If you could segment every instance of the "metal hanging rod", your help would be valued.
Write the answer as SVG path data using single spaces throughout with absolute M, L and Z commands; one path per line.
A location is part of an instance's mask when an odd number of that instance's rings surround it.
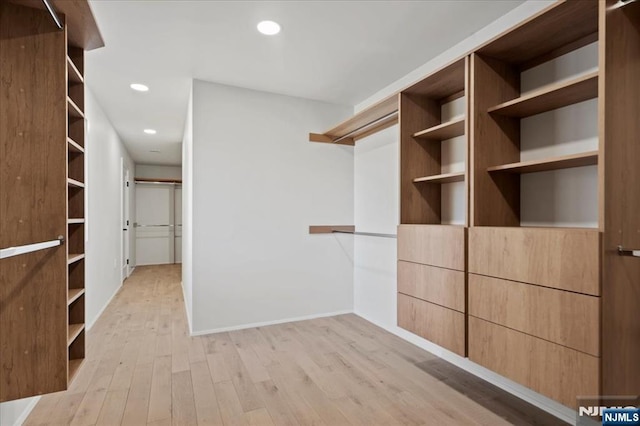
M 0 259 L 3 259 L 37 251 L 53 247 L 62 245 L 64 242 L 64 236 L 58 236 L 58 238 L 54 240 L 43 242 L 25 245 L 14 247 L 9 247 L 4 249 L 0 249 Z
M 368 236 L 374 237 L 393 238 L 397 238 L 397 234 L 372 233 L 366 232 L 351 231 L 335 230 L 330 231 L 333 233 L 342 233 L 355 235 Z
M 626 249 L 621 246 L 618 246 L 618 254 L 622 256 L 640 257 L 640 250 L 636 250 Z
M 49 0 L 42 0 L 42 1 L 53 20 L 56 26 L 61 30 L 63 29 L 63 25 L 61 21 L 53 7 L 49 2 Z
M 332 140 L 332 143 L 337 143 L 349 137 L 353 134 L 374 126 L 379 123 L 393 116 L 399 115 L 397 110 L 388 114 L 362 126 L 344 135 L 339 137 L 336 139 Z

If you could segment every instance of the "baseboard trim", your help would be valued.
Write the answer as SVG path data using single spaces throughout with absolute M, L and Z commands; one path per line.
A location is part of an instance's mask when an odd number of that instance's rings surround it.
M 95 317 L 96 318 L 93 318 L 91 322 L 87 322 L 85 329 L 87 332 L 94 326 L 97 321 L 102 315 L 106 309 L 113 300 L 118 293 L 122 288 L 123 284 L 123 282 L 121 282 L 112 295 L 108 300 L 103 306 Z
M 22 426 L 39 401 L 41 397 L 42 396 L 36 396 L 31 398 L 31 400 L 20 415 L 15 421 L 12 426 Z
M 354 313 L 353 310 L 344 310 L 340 311 L 337 311 L 290 318 L 261 322 L 225 327 L 199 331 L 192 331 L 190 336 L 197 336 L 232 331 L 241 330 L 250 328 L 261 327 L 299 321 L 311 320 L 314 319 Z
M 371 323 L 387 331 L 420 348 L 425 350 L 478 377 L 562 420 L 570 424 L 576 424 L 576 412 L 569 408 L 530 389 L 508 379 L 471 361 L 467 358 L 462 357 L 397 326 L 391 327 L 372 319 L 358 312 L 354 312 L 354 314 Z
M 188 325 L 188 329 L 190 334 L 190 336 L 194 336 L 190 309 L 189 308 L 187 304 L 186 290 L 183 284 L 183 282 L 181 279 L 181 285 L 183 294 L 183 298 Z

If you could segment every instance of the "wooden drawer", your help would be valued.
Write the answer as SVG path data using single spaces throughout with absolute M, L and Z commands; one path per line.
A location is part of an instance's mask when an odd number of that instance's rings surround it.
M 470 316 L 469 321 L 469 359 L 531 389 L 570 407 L 576 408 L 576 396 L 599 395 L 599 358 L 531 336 Z
M 464 271 L 465 267 L 466 228 L 459 226 L 437 225 L 399 225 L 398 230 L 398 260 L 406 261 Z
M 587 294 L 600 295 L 599 275 L 600 263 L 600 238 L 598 230 L 579 229 L 474 227 L 469 230 L 469 272 L 484 275 L 545 286 Z
M 402 261 L 398 261 L 398 292 L 424 300 L 464 313 L 465 311 L 465 272 Z
M 600 327 L 599 323 L 600 311 L 600 299 L 597 297 L 477 275 L 469 274 L 469 314 L 482 319 L 498 324 L 596 356 L 600 356 Z
M 399 293 L 398 296 L 398 326 L 462 356 L 465 356 L 465 315 L 459 312 L 412 297 Z

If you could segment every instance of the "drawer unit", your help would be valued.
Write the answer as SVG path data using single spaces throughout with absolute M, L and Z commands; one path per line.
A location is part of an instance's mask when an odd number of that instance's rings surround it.
M 398 292 L 464 313 L 465 309 L 465 273 L 461 271 L 441 268 L 403 261 L 398 261 Z
M 399 225 L 398 230 L 398 260 L 411 262 L 464 271 L 465 269 L 466 228 L 459 226 L 435 225 Z
M 465 314 L 409 296 L 399 293 L 398 296 L 398 326 L 407 330 L 455 353 L 465 357 Z
M 513 329 L 596 356 L 600 355 L 599 321 L 600 315 L 600 298 L 592 296 L 483 276 L 469 274 L 469 315 L 477 317 Z
M 578 396 L 599 395 L 599 387 L 600 363 L 599 358 L 516 331 L 470 316 L 469 321 L 469 359 L 531 389 L 570 407 L 576 408 Z
M 600 292 L 599 274 L 600 266 L 600 235 L 597 230 L 585 229 L 519 228 L 476 227 L 469 230 L 469 272 L 494 277 L 598 296 Z

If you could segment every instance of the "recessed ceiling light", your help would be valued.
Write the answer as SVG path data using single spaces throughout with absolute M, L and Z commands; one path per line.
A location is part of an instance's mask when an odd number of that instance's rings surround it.
M 274 35 L 279 33 L 281 28 L 279 24 L 273 21 L 272 21 L 266 20 L 268 21 L 262 21 L 256 25 L 259 32 L 266 35 Z
M 144 133 L 152 135 L 157 133 L 158 132 L 154 129 L 144 129 Z
M 145 92 L 149 91 L 149 87 L 143 84 L 138 83 L 134 83 L 130 85 L 131 89 L 141 92 Z

